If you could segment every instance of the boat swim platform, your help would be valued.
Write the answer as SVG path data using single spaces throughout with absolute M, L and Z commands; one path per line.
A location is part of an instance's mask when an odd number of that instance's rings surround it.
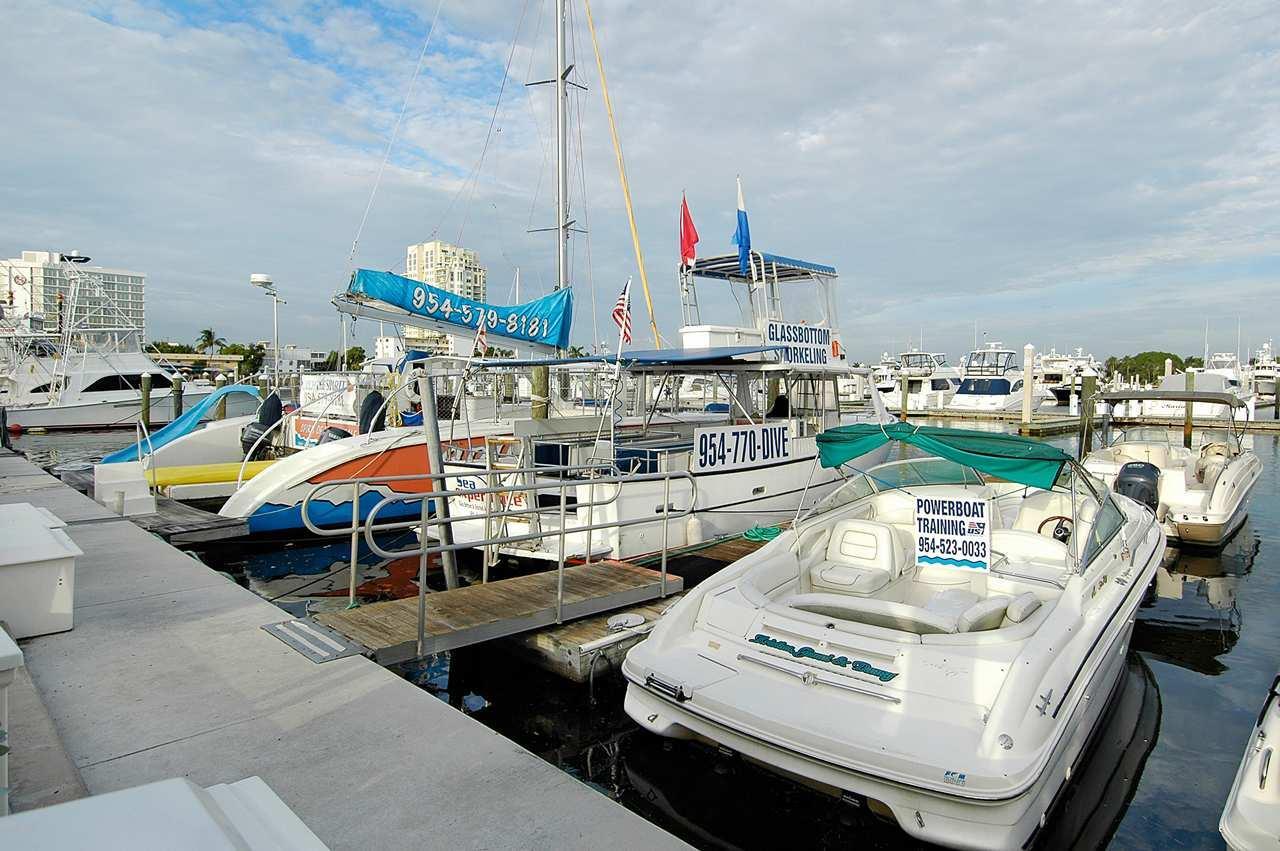
M 430 654 L 515 635 L 556 624 L 557 571 L 553 570 L 426 594 L 426 636 L 424 652 Z M 418 598 L 413 597 L 364 605 L 354 609 L 316 614 L 305 619 L 364 647 L 367 655 L 380 664 L 389 665 L 417 658 Z M 625 562 L 607 560 L 564 568 L 563 622 L 662 599 L 660 572 Z M 669 573 L 666 584 L 667 597 L 683 590 L 683 579 Z

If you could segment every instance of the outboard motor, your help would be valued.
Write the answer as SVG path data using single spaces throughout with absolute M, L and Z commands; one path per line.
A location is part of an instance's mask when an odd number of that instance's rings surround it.
M 246 425 L 241 433 L 241 447 L 248 460 L 261 460 L 266 457 L 270 449 L 269 441 L 258 443 L 259 439 L 282 418 L 282 404 L 278 395 L 273 393 L 265 399 L 260 407 L 257 419 Z M 252 457 L 248 457 L 250 452 L 254 453 Z
M 1155 513 L 1159 504 L 1159 485 L 1160 469 L 1154 465 L 1146 462 L 1129 462 L 1122 466 L 1116 476 L 1113 486 L 1115 492 L 1131 498 L 1149 507 Z
M 360 406 L 358 421 L 360 434 L 367 434 L 382 431 L 385 427 L 386 412 L 384 406 L 384 397 L 378 390 L 373 390 L 366 395 Z
M 324 429 L 316 443 L 322 444 L 351 437 L 350 433 L 340 428 L 331 426 Z

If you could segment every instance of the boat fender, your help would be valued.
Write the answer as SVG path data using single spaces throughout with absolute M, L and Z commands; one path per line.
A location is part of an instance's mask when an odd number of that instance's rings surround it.
M 415 369 L 407 376 L 403 391 L 405 397 L 409 403 L 420 403 L 421 399 L 421 395 L 419 391 L 418 380 L 423 373 L 422 369 Z
M 690 515 L 686 520 L 686 542 L 688 545 L 701 544 L 704 540 L 704 534 L 703 525 L 701 519 L 695 515 Z
M 386 411 L 383 407 L 384 397 L 379 391 L 374 390 L 368 393 L 361 404 L 358 421 L 360 434 L 366 434 L 381 431 L 385 428 Z
M 323 444 L 330 442 L 347 438 L 352 436 L 350 433 L 340 428 L 331 426 L 324 429 L 316 443 Z

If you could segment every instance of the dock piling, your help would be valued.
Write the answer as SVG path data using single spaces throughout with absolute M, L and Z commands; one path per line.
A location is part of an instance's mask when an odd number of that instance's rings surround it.
M 1190 401 L 1184 403 L 1185 407 L 1185 412 L 1183 428 L 1183 441 L 1184 447 L 1190 449 L 1192 445 L 1193 419 L 1194 411 L 1194 403 Z M 1188 394 L 1194 391 L 1195 379 L 1195 373 L 1188 371 L 1185 374 L 1185 389 Z
M 221 397 L 218 402 L 215 409 L 215 420 L 224 420 L 226 417 L 226 397 Z M 220 390 L 225 387 L 227 382 L 225 374 L 219 374 L 215 380 L 215 389 Z
M 1022 424 L 1029 425 L 1032 420 L 1032 408 L 1034 384 L 1034 357 L 1035 347 L 1029 343 L 1024 346 L 1023 381 L 1023 390 L 1021 420 Z
M 151 400 L 152 378 L 151 373 L 146 373 L 141 376 L 140 384 L 141 402 L 140 419 L 145 429 L 149 431 L 151 423 L 150 413 L 151 409 Z
M 171 399 L 172 405 L 171 420 L 175 420 L 180 417 L 183 411 L 183 380 L 181 375 L 176 375 L 172 382 Z
M 904 372 L 900 378 L 900 404 L 899 419 L 903 422 L 907 421 L 908 417 L 908 400 L 909 378 Z

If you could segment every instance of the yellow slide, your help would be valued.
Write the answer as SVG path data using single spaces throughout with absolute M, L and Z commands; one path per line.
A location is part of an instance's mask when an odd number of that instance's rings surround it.
M 211 464 L 164 467 L 146 472 L 151 485 L 163 489 L 176 485 L 187 485 L 235 482 L 240 475 L 241 463 L 217 463 Z M 247 481 L 274 464 L 274 460 L 248 462 L 244 467 L 243 480 Z

